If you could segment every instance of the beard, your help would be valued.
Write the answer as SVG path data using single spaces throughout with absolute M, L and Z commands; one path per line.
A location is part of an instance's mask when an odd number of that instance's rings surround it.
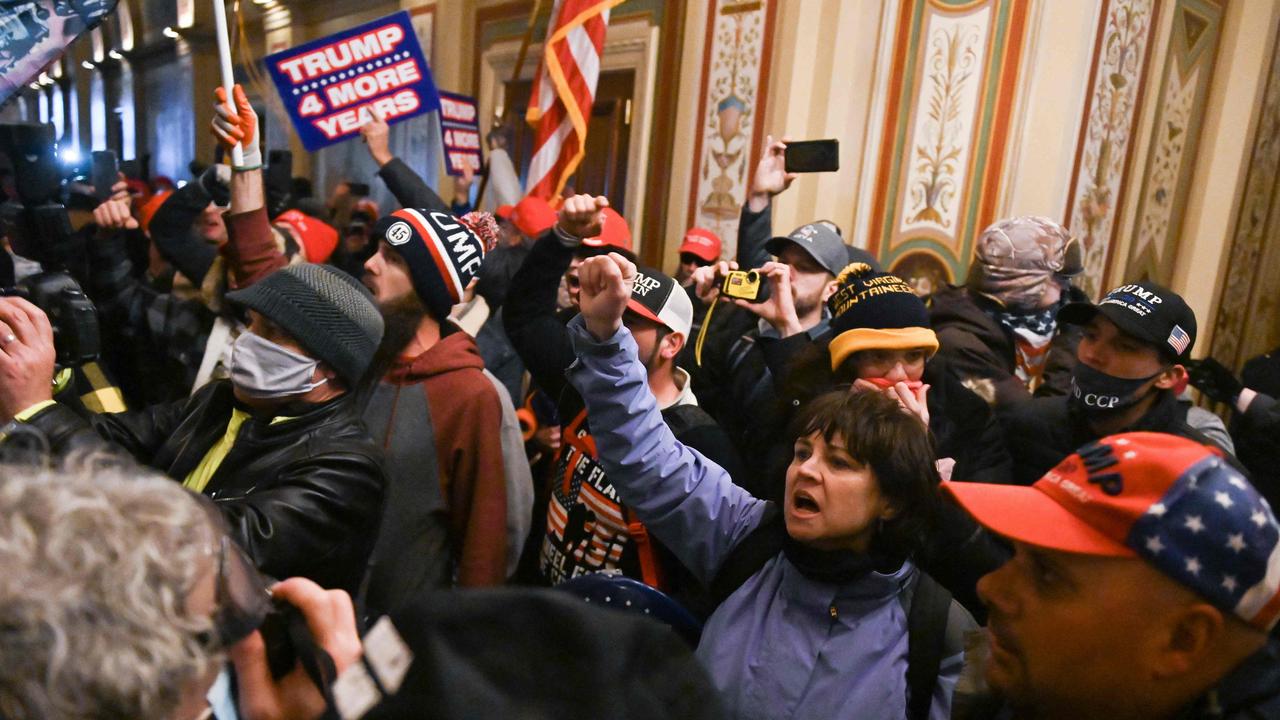
M 821 302 L 820 298 L 816 296 L 806 297 L 797 297 L 792 298 L 796 314 L 799 318 L 803 318 L 813 312 Z
M 415 335 L 423 319 L 427 314 L 427 310 L 415 293 L 407 293 L 402 297 L 380 304 L 379 308 L 384 320 L 384 333 L 370 367 L 371 377 L 380 378 L 385 375 L 397 358 Z

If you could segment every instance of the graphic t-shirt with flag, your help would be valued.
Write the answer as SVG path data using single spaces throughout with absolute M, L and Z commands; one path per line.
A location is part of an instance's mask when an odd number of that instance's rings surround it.
M 625 512 L 603 470 L 596 460 L 597 452 L 583 410 L 562 430 L 563 445 L 558 459 L 547 517 L 547 530 L 541 553 L 540 564 L 545 576 L 554 584 L 591 572 L 618 570 L 629 576 L 640 578 L 634 540 L 629 531 Z

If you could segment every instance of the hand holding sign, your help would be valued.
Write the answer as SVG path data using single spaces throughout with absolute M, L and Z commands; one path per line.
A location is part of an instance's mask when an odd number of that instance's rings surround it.
M 368 147 L 369 152 L 375 162 L 381 167 L 389 163 L 394 157 L 389 148 L 389 127 L 383 114 L 375 107 L 370 107 L 371 119 L 360 128 L 360 133 Z
M 239 145 L 243 152 L 243 164 L 233 170 L 244 171 L 262 168 L 262 160 L 258 129 L 259 125 L 257 116 L 247 98 L 241 85 L 235 84 L 233 92 L 235 103 L 234 110 L 228 101 L 223 87 L 215 88 L 215 114 L 212 124 L 212 132 L 225 147 L 229 150 Z

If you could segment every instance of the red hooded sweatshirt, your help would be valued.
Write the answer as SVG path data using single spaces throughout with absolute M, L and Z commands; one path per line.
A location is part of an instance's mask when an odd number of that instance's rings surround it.
M 401 387 L 401 393 L 413 390 L 425 392 L 435 436 L 442 495 L 448 503 L 452 545 L 457 568 L 458 586 L 502 585 L 506 576 L 506 488 L 500 430 L 502 419 L 500 399 L 490 380 L 483 373 L 484 365 L 474 340 L 464 332 L 455 331 L 415 358 L 399 360 L 386 375 L 386 381 Z M 392 432 L 413 431 L 393 425 Z

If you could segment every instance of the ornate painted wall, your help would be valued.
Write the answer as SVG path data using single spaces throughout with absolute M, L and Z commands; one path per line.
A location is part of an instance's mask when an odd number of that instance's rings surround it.
M 1146 278 L 1169 284 L 1179 246 L 1184 207 L 1195 169 L 1195 160 L 1222 26 L 1223 0 L 1178 0 L 1173 7 L 1173 23 L 1152 125 L 1152 144 L 1147 158 L 1132 235 L 1133 239 L 1124 268 L 1123 280 Z
M 724 244 L 724 256 L 731 257 L 735 254 L 739 212 L 744 201 L 763 131 L 761 121 L 767 90 L 769 55 L 777 0 L 710 0 L 710 10 L 708 15 L 693 167 L 693 179 L 689 210 L 689 226 L 704 226 L 719 234 Z
M 931 0 L 902 4 L 896 32 L 883 144 L 872 209 L 870 245 L 888 267 L 913 280 L 921 290 L 964 277 L 975 236 L 994 216 L 1029 3 L 1004 0 Z
M 1160 4 L 1159 0 L 1106 0 L 1101 12 L 1091 74 L 1066 213 L 1066 225 L 1082 240 L 1086 270 L 1075 282 L 1091 296 L 1097 298 L 1102 287 L 1117 232 L 1116 223 L 1121 216 L 1130 170 L 1134 137 L 1149 66 L 1151 38 L 1158 19 Z
M 1231 240 L 1227 271 L 1216 315 L 1211 354 L 1230 367 L 1238 369 L 1247 359 L 1280 346 L 1280 42 L 1273 49 L 1265 92 L 1249 158 L 1248 170 Z

